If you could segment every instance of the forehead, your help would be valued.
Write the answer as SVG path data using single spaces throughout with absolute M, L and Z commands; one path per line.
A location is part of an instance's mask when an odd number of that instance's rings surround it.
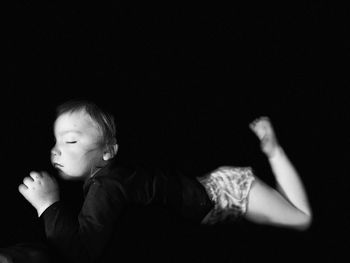
M 70 112 L 59 115 L 54 124 L 54 129 L 55 135 L 62 135 L 69 132 L 74 132 L 82 134 L 97 135 L 99 135 L 99 130 L 97 125 L 96 124 L 86 112 L 82 111 L 77 111 L 79 112 Z

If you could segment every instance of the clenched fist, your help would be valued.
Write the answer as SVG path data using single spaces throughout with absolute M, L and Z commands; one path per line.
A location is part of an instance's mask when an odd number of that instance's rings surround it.
M 21 194 L 26 198 L 28 202 L 30 202 L 37 211 L 39 217 L 50 205 L 51 205 L 57 201 L 59 201 L 59 189 L 58 184 L 54 177 L 50 176 L 47 172 L 40 172 L 42 173 L 31 171 L 29 177 L 24 177 L 23 184 L 19 185 L 18 189 Z

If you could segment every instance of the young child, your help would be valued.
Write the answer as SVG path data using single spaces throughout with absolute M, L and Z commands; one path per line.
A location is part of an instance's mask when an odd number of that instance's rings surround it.
M 102 110 L 93 103 L 84 101 L 70 101 L 58 107 L 56 120 L 54 124 L 54 132 L 56 143 L 51 152 L 52 164 L 64 179 L 75 179 L 84 181 L 83 187 L 85 198 L 78 218 L 72 217 L 60 201 L 60 193 L 56 179 L 45 172 L 31 172 L 29 177 L 24 178 L 23 183 L 19 187 L 19 191 L 35 208 L 39 217 L 43 219 L 48 242 L 68 261 L 77 262 L 102 262 L 103 257 L 111 247 L 113 240 L 118 238 L 116 230 L 120 218 L 127 207 L 134 205 L 144 206 L 158 204 L 171 208 L 182 217 L 201 224 L 213 224 L 233 221 L 241 216 L 258 224 L 267 224 L 304 230 L 310 225 L 312 216 L 305 191 L 299 176 L 277 140 L 272 126 L 268 118 L 259 118 L 250 124 L 250 129 L 260 138 L 262 150 L 267 157 L 279 187 L 278 191 L 268 186 L 255 176 L 250 167 L 220 167 L 204 176 L 200 176 L 196 179 L 180 175 L 174 175 L 157 169 L 131 168 L 121 167 L 115 160 L 118 148 L 115 136 L 115 124 L 112 116 Z

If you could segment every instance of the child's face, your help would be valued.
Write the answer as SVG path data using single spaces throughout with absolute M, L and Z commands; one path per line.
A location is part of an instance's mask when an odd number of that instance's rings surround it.
M 80 112 L 66 113 L 59 116 L 54 123 L 54 134 L 57 142 L 51 151 L 51 162 L 64 178 L 79 179 L 84 179 L 90 176 L 97 168 L 102 161 L 103 153 L 103 148 L 101 145 L 102 138 L 98 128 L 88 115 L 83 111 Z

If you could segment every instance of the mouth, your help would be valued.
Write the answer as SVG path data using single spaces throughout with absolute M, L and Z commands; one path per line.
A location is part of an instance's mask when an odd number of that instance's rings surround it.
M 58 163 L 53 163 L 53 166 L 56 168 L 60 168 L 64 167 L 64 166 Z

